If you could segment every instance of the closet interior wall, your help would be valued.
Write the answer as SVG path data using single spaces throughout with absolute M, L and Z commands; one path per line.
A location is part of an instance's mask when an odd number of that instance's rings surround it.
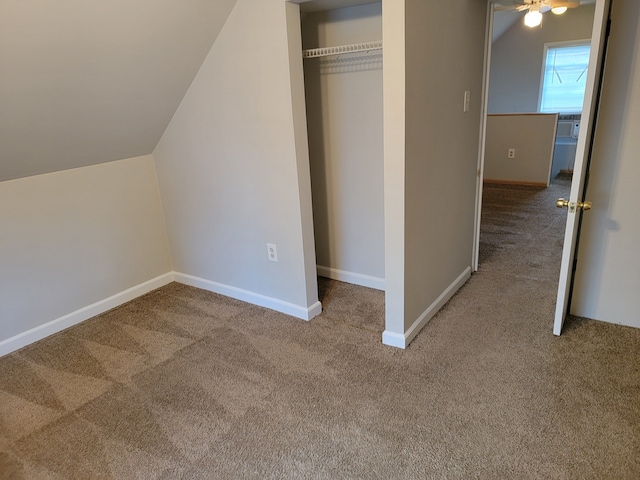
M 384 257 L 383 151 L 383 117 L 382 50 L 304 59 L 306 103 L 316 251 L 318 275 L 383 290 L 385 286 Z M 382 8 L 380 3 L 301 14 L 303 49 L 308 49 L 382 40 Z

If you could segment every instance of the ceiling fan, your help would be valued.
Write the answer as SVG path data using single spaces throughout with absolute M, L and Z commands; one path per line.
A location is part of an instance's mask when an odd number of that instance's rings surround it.
M 518 2 L 514 2 L 516 11 L 527 11 L 524 20 L 525 25 L 532 27 L 539 26 L 542 21 L 542 14 L 549 11 L 557 15 L 560 15 L 564 13 L 570 8 L 576 8 L 581 5 L 580 1 L 552 0 L 521 0 Z
M 555 9 L 566 11 L 567 8 L 576 8 L 580 6 L 581 1 L 553 0 L 522 0 L 518 2 L 513 2 L 517 5 L 516 10 L 523 11 L 533 8 L 538 7 L 541 12 L 544 12 Z

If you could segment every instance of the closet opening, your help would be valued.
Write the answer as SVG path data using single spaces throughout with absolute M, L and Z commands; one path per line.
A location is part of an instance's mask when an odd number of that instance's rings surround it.
M 320 301 L 327 310 L 329 301 L 338 303 L 341 296 L 346 303 L 365 296 L 373 311 L 361 315 L 376 319 L 376 330 L 384 330 L 385 254 L 384 235 L 383 83 L 382 24 L 382 2 L 304 1 L 300 5 L 300 20 L 302 39 L 305 100 L 316 260 Z M 371 292 L 353 287 L 355 285 L 379 291 Z

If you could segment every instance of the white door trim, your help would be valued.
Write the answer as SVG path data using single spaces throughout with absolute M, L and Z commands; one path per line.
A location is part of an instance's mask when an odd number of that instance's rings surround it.
M 476 186 L 476 198 L 473 247 L 472 256 L 472 271 L 477 271 L 479 267 L 479 247 L 482 206 L 483 184 L 486 140 L 486 128 L 488 109 L 490 70 L 492 47 L 494 8 L 494 4 L 492 0 L 487 0 L 488 3 L 486 25 L 485 49 L 484 52 L 485 58 L 483 76 L 483 88 L 481 98 L 481 108 L 479 144 Z

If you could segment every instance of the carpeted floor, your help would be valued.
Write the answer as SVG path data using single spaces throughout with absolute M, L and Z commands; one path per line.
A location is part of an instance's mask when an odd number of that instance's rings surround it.
M 207 479 L 272 478 L 316 479 L 521 478 L 640 478 L 640 330 L 580 319 L 570 319 L 561 338 L 551 334 L 563 217 L 553 203 L 567 183 L 561 181 L 547 189 L 486 186 L 480 270 L 418 336 L 405 352 L 382 345 L 384 293 L 322 279 L 319 291 L 326 311 L 309 323 L 183 285 L 172 284 L 75 327 L 0 359 L 0 479 Z

